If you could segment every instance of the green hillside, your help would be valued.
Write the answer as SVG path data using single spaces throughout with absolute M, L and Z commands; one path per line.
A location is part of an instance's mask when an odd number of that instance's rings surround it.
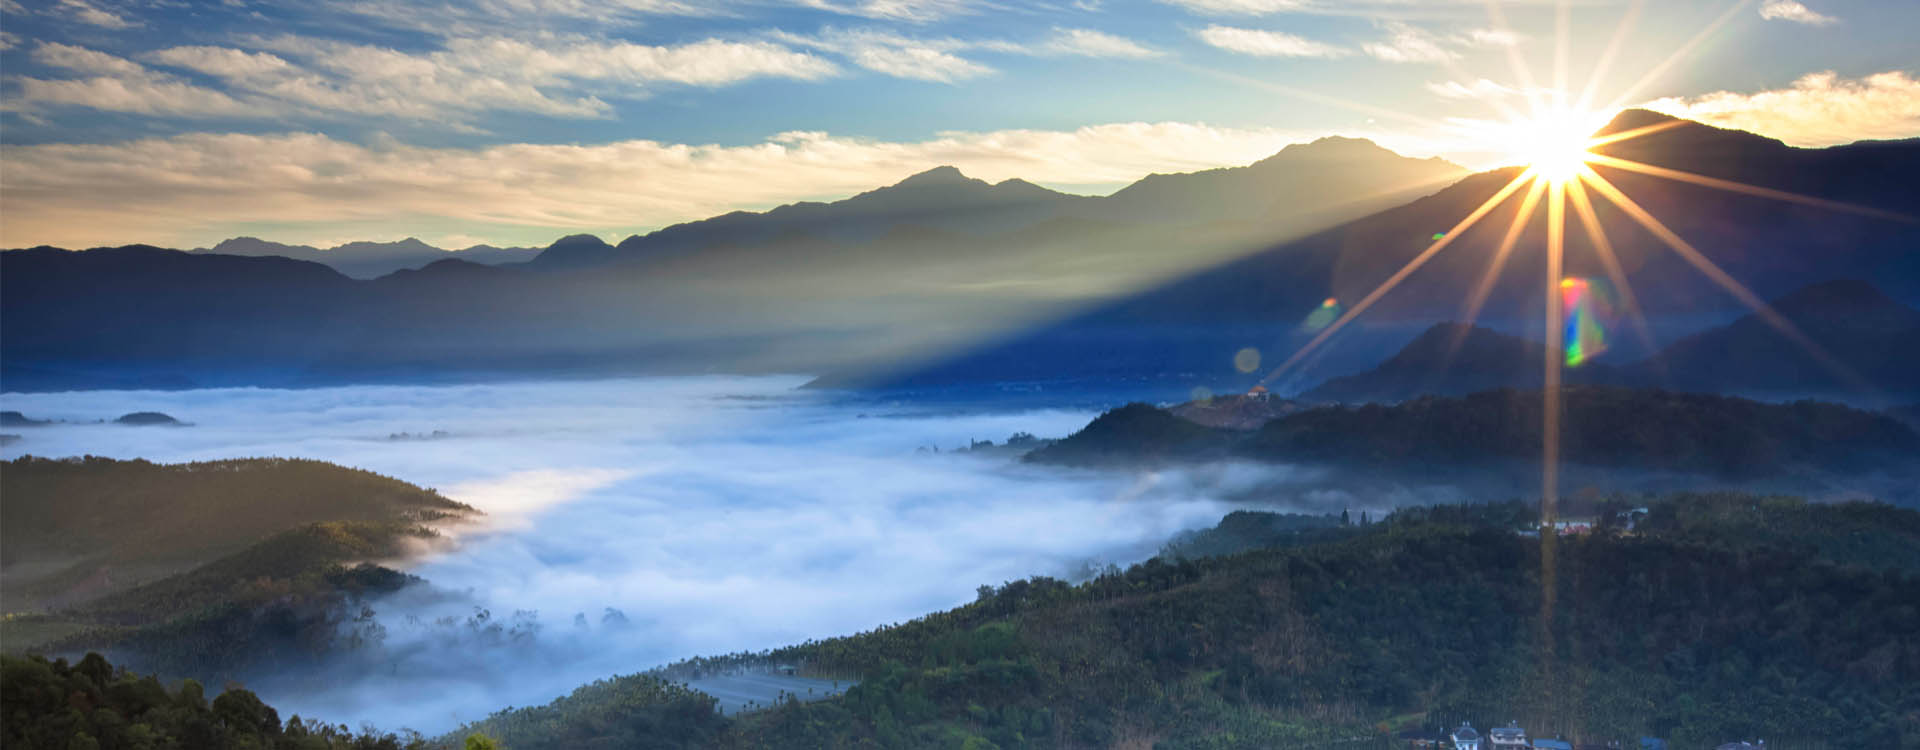
M 1515 718 L 1535 733 L 1598 741 L 1654 735 L 1691 747 L 1762 735 L 1781 748 L 1897 747 L 1920 742 L 1920 582 L 1910 564 L 1915 512 L 1868 504 L 1825 506 L 1743 495 L 1695 495 L 1654 502 L 1644 530 L 1542 539 L 1519 534 L 1538 520 L 1521 504 L 1411 509 L 1323 541 L 1222 557 L 1158 559 L 1075 586 L 1042 577 L 988 589 L 972 604 L 894 627 L 730 660 L 790 664 L 865 677 L 840 700 L 785 705 L 715 725 L 710 702 L 676 691 L 649 674 L 599 682 L 545 707 L 504 712 L 476 725 L 517 750 L 592 746 L 592 737 L 648 737 L 641 747 L 1384 747 L 1383 731 L 1472 720 L 1482 726 Z M 1804 531 L 1835 522 L 1834 532 L 1807 538 Z

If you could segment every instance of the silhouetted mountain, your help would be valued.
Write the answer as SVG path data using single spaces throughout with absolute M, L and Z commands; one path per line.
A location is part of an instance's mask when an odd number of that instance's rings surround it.
M 18 411 L 9 410 L 0 412 L 0 427 L 32 427 L 45 426 L 53 423 L 49 420 L 42 420 L 30 418 Z
M 1615 384 L 1776 397 L 1818 395 L 1868 402 L 1920 394 L 1920 351 L 1908 342 L 1920 341 L 1920 311 L 1892 301 L 1867 282 L 1844 280 L 1814 284 L 1773 301 L 1769 307 L 1823 349 L 1838 371 L 1755 314 L 1680 339 L 1646 360 L 1616 367 L 1594 362 L 1563 369 L 1563 381 L 1569 384 Z M 1456 395 L 1498 388 L 1538 388 L 1542 384 L 1544 349 L 1539 343 L 1477 327 L 1448 323 L 1434 326 L 1379 366 L 1357 374 L 1334 378 L 1301 394 L 1304 400 L 1347 402 L 1394 402 L 1425 395 Z
M 212 248 L 195 250 L 204 253 L 250 256 L 276 256 L 322 263 L 352 278 L 371 279 L 399 270 L 419 268 L 436 261 L 454 257 L 475 263 L 492 264 L 531 260 L 536 254 L 527 248 L 500 248 L 481 244 L 457 251 L 445 251 L 411 237 L 395 242 L 351 242 L 328 249 L 272 242 L 253 237 L 238 237 L 220 242 Z
M 1440 323 L 1431 327 L 1382 364 L 1366 372 L 1334 378 L 1301 394 L 1302 400 L 1346 402 L 1393 402 L 1422 395 L 1459 395 L 1500 388 L 1540 388 L 1543 382 L 1544 345 L 1480 327 L 1456 323 Z M 1578 367 L 1563 367 L 1563 383 L 1603 384 L 1620 382 L 1623 378 L 1615 369 L 1599 363 L 1585 363 Z
M 1423 397 L 1394 405 L 1334 406 L 1300 411 L 1274 420 L 1252 433 L 1203 427 L 1154 408 L 1138 404 L 1107 412 L 1076 434 L 1028 454 L 1027 461 L 1052 464 L 1138 466 L 1233 457 L 1279 462 L 1338 466 L 1393 473 L 1452 472 L 1539 461 L 1542 442 L 1542 401 L 1540 392 L 1504 389 L 1455 397 Z M 1920 433 L 1886 415 L 1815 401 L 1775 404 L 1730 397 L 1577 385 L 1563 390 L 1560 453 L 1567 464 L 1646 471 L 1666 471 L 1738 478 L 1886 472 L 1910 475 L 1920 464 Z
M 407 378 L 449 373 L 556 371 L 583 372 L 818 371 L 859 362 L 892 361 L 943 350 L 1145 284 L 1329 222 L 1318 208 L 1242 217 L 1220 222 L 1143 224 L 1076 213 L 1099 199 L 1065 195 L 1017 179 L 989 185 L 944 167 L 839 202 L 797 204 L 762 213 L 737 213 L 668 228 L 612 247 L 590 235 L 563 238 L 529 262 L 488 269 L 440 262 L 366 282 L 267 278 L 295 268 L 240 265 L 233 256 L 158 251 L 121 263 L 119 251 L 5 253 L 5 384 L 9 388 L 41 389 L 191 376 L 202 385 Z M 1321 185 L 1315 196 L 1359 216 L 1370 197 L 1393 192 L 1410 172 L 1451 177 L 1458 168 L 1367 148 L 1345 165 L 1349 178 L 1335 182 L 1303 165 L 1297 183 Z M 1315 161 L 1290 154 L 1259 169 L 1268 184 L 1279 185 L 1287 162 L 1339 170 L 1337 153 Z M 308 249 L 237 240 L 228 250 L 307 253 Z M 391 247 L 418 253 L 423 244 L 351 245 L 351 253 Z M 110 288 L 126 297 L 98 305 L 94 296 Z M 337 263 L 336 250 L 311 250 L 319 259 Z
M 1337 338 L 1332 346 L 1277 386 L 1303 387 L 1331 372 L 1352 371 L 1379 361 L 1436 321 L 1461 319 L 1468 291 L 1480 284 L 1523 199 L 1515 194 L 1464 231 L 1455 226 L 1496 195 L 1520 170 L 1506 168 L 1469 177 L 1428 196 L 1296 241 L 1274 244 L 1202 271 L 978 345 L 969 350 L 876 373 L 838 372 L 824 383 L 924 386 L 963 382 L 1188 379 L 1223 390 L 1252 384 L 1259 375 L 1231 370 L 1236 351 L 1252 346 L 1273 363 L 1299 349 L 1318 329 L 1302 324 L 1328 299 L 1351 306 L 1452 231 L 1449 242 Z M 1816 281 L 1870 278 L 1895 300 L 1920 300 L 1920 255 L 1912 252 L 1920 226 L 1908 221 L 1762 197 L 1596 165 L 1595 170 L 1725 271 L 1763 297 L 1776 297 Z M 1805 150 L 1744 133 L 1676 121 L 1677 125 L 1601 149 L 1622 158 L 1909 216 L 1920 215 L 1920 190 L 1910 176 L 1920 171 L 1920 139 Z M 1743 306 L 1626 213 L 1595 193 L 1596 215 L 1643 311 L 1659 331 L 1742 313 Z M 1514 330 L 1540 326 L 1546 211 L 1534 211 L 1489 293 L 1481 318 Z M 1609 287 L 1607 267 L 1577 220 L 1570 219 L 1563 272 Z M 1629 110 L 1607 128 L 1610 132 L 1673 120 L 1653 113 Z
M 1186 223 L 1258 219 L 1269 216 L 1298 215 L 1387 200 L 1374 208 L 1392 206 L 1462 177 L 1460 168 L 1441 159 L 1415 160 L 1404 158 L 1365 139 L 1326 137 L 1307 144 L 1291 144 L 1272 156 L 1250 165 L 1179 174 L 1153 174 L 1101 200 L 1097 214 L 1109 218 L 1133 221 L 1153 220 Z
M 526 263 L 529 267 L 542 269 L 587 267 L 605 264 L 615 258 L 615 248 L 596 236 L 588 234 L 568 235 L 557 240 Z
M 171 416 L 161 412 L 144 411 L 125 414 L 112 421 L 116 424 L 130 426 L 182 426 L 186 424 Z
M 1909 397 L 1920 393 L 1920 311 L 1894 302 L 1866 281 L 1844 280 L 1815 284 L 1773 301 L 1770 307 L 1817 345 L 1838 369 L 1784 335 L 1756 314 L 1748 314 L 1728 325 L 1678 339 L 1648 363 L 1652 370 L 1641 375 L 1648 378 L 1664 377 L 1680 388 L 1789 395 L 1822 392 L 1860 392 L 1860 396 L 1873 396 L 1874 392 Z

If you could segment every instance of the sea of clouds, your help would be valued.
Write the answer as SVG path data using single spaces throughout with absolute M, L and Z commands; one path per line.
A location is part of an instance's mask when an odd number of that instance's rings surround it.
M 755 650 L 871 629 L 970 601 L 979 585 L 1141 561 L 1179 531 L 1211 525 L 1237 505 L 1232 498 L 1270 477 L 1269 469 L 1214 467 L 1198 472 L 1104 473 L 1026 466 L 1005 453 L 955 451 L 977 439 L 1001 441 L 1014 432 L 1063 437 L 1095 417 L 1093 411 L 977 408 L 958 410 L 842 400 L 800 389 L 792 377 L 701 377 L 475 385 L 4 394 L 0 407 L 64 424 L 9 430 L 24 435 L 4 455 L 96 455 L 170 462 L 252 456 L 303 456 L 363 468 L 429 487 L 485 511 L 485 522 L 448 530 L 453 544 L 404 566 L 432 588 L 374 603 L 385 638 L 378 648 L 323 674 L 287 675 L 250 684 L 285 713 L 437 733 L 507 706 L 539 705 L 587 682 L 695 656 Z M 162 411 L 191 427 L 133 427 L 92 423 L 135 411 Z

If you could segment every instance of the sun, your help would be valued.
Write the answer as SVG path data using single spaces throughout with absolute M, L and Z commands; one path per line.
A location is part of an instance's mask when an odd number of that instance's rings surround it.
M 1596 144 L 1594 134 L 1604 123 L 1607 118 L 1596 113 L 1554 109 L 1511 123 L 1512 157 L 1525 165 L 1535 174 L 1551 183 L 1564 183 L 1577 177 L 1592 157 L 1588 150 Z

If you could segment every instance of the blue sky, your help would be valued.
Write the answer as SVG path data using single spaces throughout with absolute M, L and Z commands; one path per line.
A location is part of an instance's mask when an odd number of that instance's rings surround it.
M 384 0 L 0 0 L 0 245 L 154 243 L 188 247 L 243 233 L 314 244 L 415 235 L 436 243 L 540 244 L 574 230 L 618 236 L 727 210 L 846 195 L 946 162 L 988 180 L 1018 176 L 1076 192 L 1102 193 L 1147 173 L 1247 163 L 1286 144 L 1328 134 L 1361 135 L 1413 156 L 1443 156 L 1477 168 L 1509 161 L 1508 111 L 1528 109 L 1516 56 L 1541 88 L 1553 84 L 1560 14 L 1565 13 L 1567 82 L 1584 86 L 1625 20 L 1631 19 L 1593 104 L 1644 104 L 1809 146 L 1920 134 L 1920 66 L 1909 39 L 1920 26 L 1920 3 L 1852 0 L 1482 2 L 1478 0 L 1071 0 L 1015 3 L 986 0 L 485 0 L 469 3 Z

